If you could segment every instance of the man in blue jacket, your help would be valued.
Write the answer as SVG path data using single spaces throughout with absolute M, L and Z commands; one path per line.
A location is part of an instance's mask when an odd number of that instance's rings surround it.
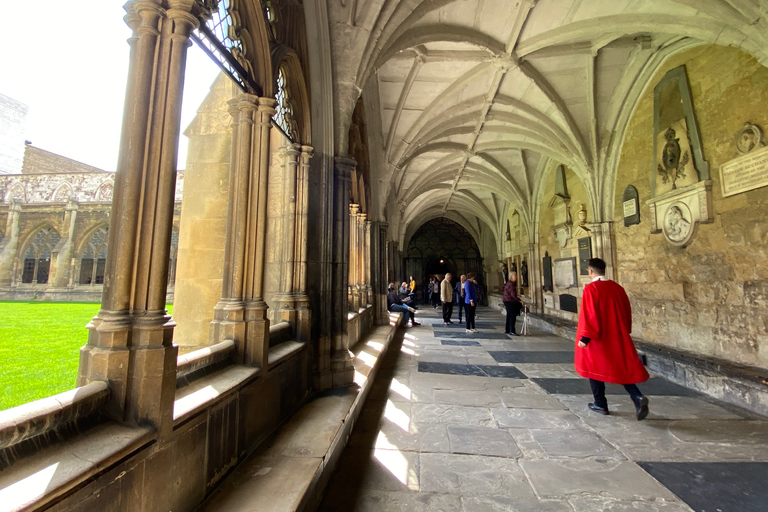
M 465 307 L 467 311 L 466 317 L 467 319 L 466 332 L 476 333 L 478 332 L 475 326 L 475 312 L 478 300 L 475 276 L 474 273 L 468 273 L 466 282 L 464 284 L 464 295 Z

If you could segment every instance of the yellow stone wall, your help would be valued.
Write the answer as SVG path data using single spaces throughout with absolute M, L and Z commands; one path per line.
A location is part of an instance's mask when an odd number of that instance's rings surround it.
M 209 344 L 209 326 L 213 316 L 213 309 L 221 297 L 227 214 L 228 175 L 231 146 L 230 116 L 227 109 L 227 102 L 235 95 L 235 87 L 227 75 L 221 74 L 211 87 L 211 91 L 199 108 L 196 116 L 185 133 L 190 139 L 185 176 L 185 187 L 182 201 L 179 240 L 179 246 L 174 303 L 174 319 L 177 323 L 173 340 L 185 351 Z
M 717 46 L 704 46 L 677 54 L 668 60 L 649 84 L 630 121 L 621 154 L 615 190 L 616 241 L 618 262 L 617 277 L 627 290 L 633 306 L 634 334 L 649 341 L 731 361 L 768 368 L 768 226 L 766 211 L 768 204 L 768 188 L 762 188 L 723 199 L 720 186 L 719 166 L 737 156 L 735 136 L 747 121 L 768 129 L 768 70 L 747 54 L 735 49 Z M 692 244 L 682 249 L 669 245 L 662 234 L 650 234 L 648 205 L 653 145 L 653 88 L 667 71 L 682 64 L 686 66 L 702 140 L 704 158 L 709 162 L 713 188 L 715 223 L 700 225 Z M 637 188 L 640 199 L 641 224 L 625 227 L 622 220 L 622 194 L 629 183 Z
M 581 204 L 587 205 L 587 223 L 592 222 L 593 215 L 589 210 L 589 203 L 587 193 L 578 176 L 566 166 L 565 168 L 566 187 L 570 198 L 570 212 L 572 223 L 572 236 L 564 248 L 557 242 L 551 228 L 557 224 L 554 211 L 549 205 L 555 193 L 555 177 L 556 173 L 554 167 L 546 178 L 544 190 L 541 200 L 539 221 L 540 225 L 539 237 L 540 255 L 543 259 L 547 251 L 552 259 L 553 267 L 556 259 L 573 257 L 577 257 L 577 274 L 578 272 L 578 245 L 577 238 L 588 236 L 586 232 L 578 231 L 579 220 L 578 213 Z M 578 288 L 562 289 L 555 287 L 554 293 L 546 293 L 554 303 L 554 308 L 545 307 L 545 314 L 557 316 L 577 321 L 577 314 L 559 310 L 558 295 L 566 293 L 577 296 L 579 305 L 583 287 L 589 280 L 580 276 Z

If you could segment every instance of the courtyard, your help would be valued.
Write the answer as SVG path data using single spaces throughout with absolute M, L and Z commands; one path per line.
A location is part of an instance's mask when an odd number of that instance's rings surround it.
M 0 362 L 0 411 L 75 388 L 79 359 L 79 350 L 87 341 L 88 330 L 84 327 L 99 310 L 99 303 L 49 302 L 0 301 Z M 173 305 L 168 305 L 169 313 Z

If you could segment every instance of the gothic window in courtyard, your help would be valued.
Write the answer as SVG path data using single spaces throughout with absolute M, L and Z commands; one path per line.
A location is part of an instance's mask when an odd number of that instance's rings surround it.
M 173 287 L 175 282 L 177 262 L 178 249 L 179 233 L 178 229 L 174 226 L 172 233 L 168 274 L 168 286 Z
M 273 119 L 280 128 L 291 141 L 298 141 L 298 127 L 294 118 L 294 114 L 290 96 L 288 90 L 285 70 L 282 65 L 278 70 L 276 101 L 277 102 Z
M 51 254 L 56 245 L 61 238 L 58 232 L 49 225 L 40 229 L 34 236 L 30 244 L 24 254 L 24 259 L 22 275 L 22 283 L 35 283 L 42 284 L 48 282 L 49 277 Z
M 82 255 L 80 269 L 79 284 L 83 285 L 104 284 L 104 279 L 106 262 L 107 246 L 107 234 L 108 228 L 105 226 L 97 229 L 92 235 Z

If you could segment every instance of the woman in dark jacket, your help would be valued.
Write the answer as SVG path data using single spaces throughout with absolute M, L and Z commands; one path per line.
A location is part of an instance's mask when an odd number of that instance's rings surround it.
M 505 285 L 503 292 L 503 301 L 506 311 L 506 320 L 505 333 L 514 336 L 516 335 L 515 324 L 516 318 L 524 305 L 518 295 L 516 280 L 517 282 L 517 273 L 513 271 L 509 276 L 509 280 Z

